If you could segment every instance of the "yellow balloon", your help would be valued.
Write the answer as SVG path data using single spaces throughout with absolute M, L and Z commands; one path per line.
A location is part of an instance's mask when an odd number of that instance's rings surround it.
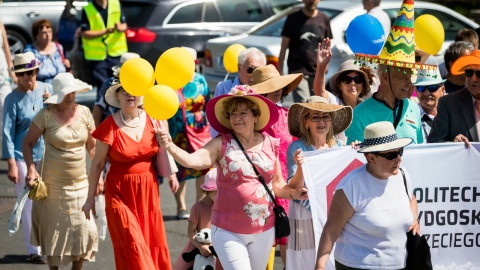
M 155 69 L 155 76 L 156 80 L 159 85 L 165 85 L 170 87 L 173 89 L 178 89 L 186 85 L 193 78 L 195 71 L 195 61 L 193 57 L 185 48 L 176 47 L 167 50 L 161 55 L 157 61 Z
M 239 44 L 231 44 L 225 51 L 223 57 L 223 62 L 224 66 L 227 71 L 227 72 L 232 73 L 238 72 L 238 56 L 240 52 L 246 49 L 243 45 Z
M 130 94 L 136 96 L 143 96 L 148 89 L 153 86 L 155 81 L 154 72 L 152 65 L 146 60 L 141 58 L 132 58 L 123 63 L 120 70 L 119 78 L 123 88 Z
M 179 99 L 177 94 L 175 90 L 168 86 L 164 85 L 154 85 L 147 90 L 145 94 L 144 101 L 143 105 L 146 112 L 152 117 L 158 120 L 166 120 L 174 116 L 179 108 Z
M 438 54 L 444 42 L 445 37 L 445 33 L 444 28 L 441 22 L 435 17 L 429 14 L 425 14 L 420 16 L 415 20 L 414 25 L 415 44 L 422 50 L 429 54 L 434 55 Z

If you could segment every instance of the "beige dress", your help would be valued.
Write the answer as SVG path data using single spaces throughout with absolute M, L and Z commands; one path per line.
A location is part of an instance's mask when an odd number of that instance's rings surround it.
M 32 121 L 41 129 L 45 142 L 45 151 L 42 177 L 48 189 L 48 197 L 41 201 L 34 201 L 32 209 L 32 228 L 31 241 L 33 245 L 39 245 L 47 260 L 48 266 L 62 266 L 80 259 L 95 261 L 95 254 L 98 250 L 98 234 L 94 219 L 87 220 L 81 209 L 86 200 L 88 192 L 88 184 L 86 168 L 86 156 L 85 145 L 89 133 L 93 132 L 95 125 L 89 108 L 78 104 L 78 119 L 75 124 L 62 126 L 54 118 L 52 108 L 43 108 Z

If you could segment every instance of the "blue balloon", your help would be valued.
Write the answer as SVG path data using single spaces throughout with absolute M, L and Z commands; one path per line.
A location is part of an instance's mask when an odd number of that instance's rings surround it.
M 379 20 L 371 15 L 367 14 L 363 14 L 356 17 L 350 22 L 346 31 L 346 40 L 351 50 L 355 53 L 367 54 L 374 55 L 378 55 L 383 47 L 386 37 L 382 26 Z

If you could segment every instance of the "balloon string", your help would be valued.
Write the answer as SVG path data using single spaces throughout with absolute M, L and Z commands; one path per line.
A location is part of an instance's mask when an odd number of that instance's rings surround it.
M 228 77 L 229 73 L 228 71 L 224 79 L 224 81 L 226 81 Z

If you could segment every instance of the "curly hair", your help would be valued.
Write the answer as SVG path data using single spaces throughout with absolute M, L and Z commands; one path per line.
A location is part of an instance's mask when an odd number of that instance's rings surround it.
M 222 113 L 225 118 L 229 120 L 230 120 L 230 116 L 233 112 L 237 111 L 242 104 L 246 105 L 246 109 L 250 109 L 252 112 L 253 116 L 257 117 L 261 115 L 261 113 L 260 109 L 258 105 L 252 101 L 246 98 L 238 96 L 239 97 L 234 97 L 229 99 L 224 102 L 223 107 Z

